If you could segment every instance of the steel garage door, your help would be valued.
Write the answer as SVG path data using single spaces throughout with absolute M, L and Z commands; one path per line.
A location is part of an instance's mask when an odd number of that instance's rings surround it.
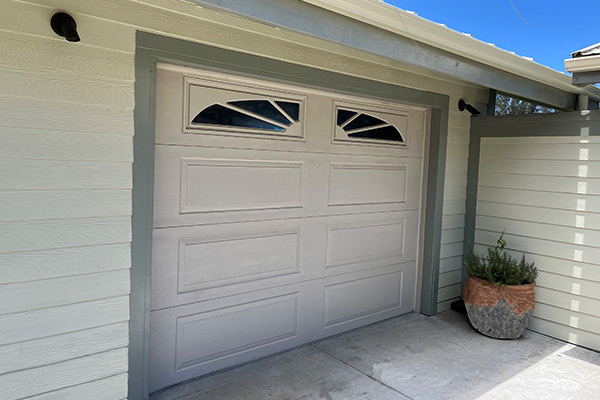
M 423 109 L 176 67 L 161 64 L 157 74 L 156 141 L 151 318 L 150 391 L 372 322 L 413 310 L 420 212 L 424 139 L 428 115 Z

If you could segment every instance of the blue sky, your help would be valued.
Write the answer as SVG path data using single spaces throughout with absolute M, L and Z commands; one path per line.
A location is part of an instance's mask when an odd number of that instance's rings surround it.
M 600 42 L 600 0 L 582 2 L 526 0 L 509 0 L 481 0 L 477 1 L 467 0 L 456 1 L 426 0 L 384 0 L 388 3 L 405 10 L 415 11 L 418 15 L 435 22 L 442 23 L 455 30 L 471 34 L 476 38 L 523 56 L 534 58 L 536 62 L 564 72 L 564 59 L 569 58 L 571 52 Z

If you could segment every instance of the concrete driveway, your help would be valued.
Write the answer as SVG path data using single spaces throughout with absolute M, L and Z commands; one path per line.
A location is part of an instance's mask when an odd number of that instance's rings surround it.
M 417 400 L 462 399 L 524 399 L 591 400 L 600 398 L 600 353 L 582 348 L 529 331 L 519 340 L 509 341 L 490 339 L 473 330 L 465 316 L 451 310 L 431 317 L 413 313 L 394 318 L 216 374 L 176 386 L 151 396 L 151 400 L 229 400 L 242 399 L 307 400 L 311 399 L 340 400 L 373 400 L 412 399 Z

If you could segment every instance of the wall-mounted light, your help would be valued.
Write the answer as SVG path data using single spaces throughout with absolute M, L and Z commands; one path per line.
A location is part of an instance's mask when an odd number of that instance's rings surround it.
M 64 12 L 60 12 L 53 15 L 51 19 L 51 26 L 54 32 L 61 37 L 65 37 L 67 41 L 72 42 L 79 42 L 80 38 L 77 31 L 77 26 L 75 21 L 72 16 Z
M 476 108 L 471 105 L 467 103 L 462 99 L 460 99 L 458 103 L 458 108 L 461 112 L 465 110 L 465 109 L 473 115 L 477 115 L 481 113 L 476 109 Z

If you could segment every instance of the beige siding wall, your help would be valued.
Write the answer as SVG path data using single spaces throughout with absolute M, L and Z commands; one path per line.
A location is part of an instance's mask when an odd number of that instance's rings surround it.
M 3 399 L 115 399 L 126 398 L 130 254 L 135 31 L 143 30 L 363 77 L 450 95 L 451 105 L 440 292 L 440 310 L 446 309 L 460 291 L 460 257 L 462 252 L 469 116 L 454 109 L 461 96 L 481 107 L 487 99 L 487 90 L 392 64 L 386 59 L 175 0 L 106 0 L 97 2 L 70 0 L 0 0 L 0 168 L 0 317 L 0 384 Z M 73 45 L 56 36 L 50 29 L 50 17 L 61 9 L 76 17 L 82 42 Z
M 536 307 L 530 329 L 600 351 L 600 139 L 579 137 L 552 138 L 542 137 L 537 138 L 486 138 L 482 140 L 477 216 L 476 242 L 481 251 L 484 245 L 493 245 L 502 231 L 506 230 L 507 248 L 515 255 L 524 252 L 528 258 L 535 260 L 539 270 L 536 291 Z

